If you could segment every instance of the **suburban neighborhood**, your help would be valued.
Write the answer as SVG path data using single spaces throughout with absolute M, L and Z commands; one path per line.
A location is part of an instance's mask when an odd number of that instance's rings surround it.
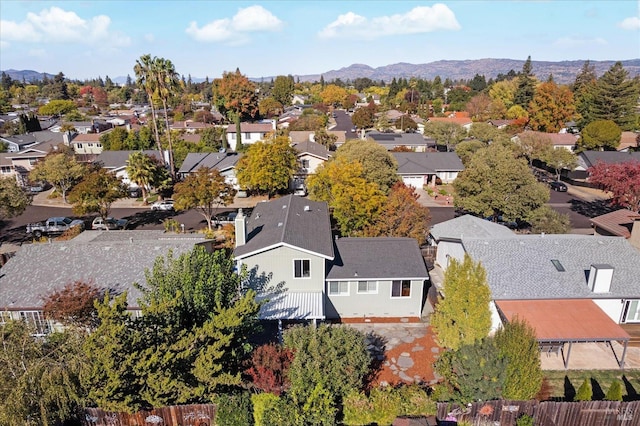
M 552 75 L 537 75 L 529 56 L 521 69 L 463 80 L 398 76 L 387 82 L 363 77 L 302 82 L 289 75 L 255 82 L 238 69 L 199 83 L 179 74 L 170 60 L 146 54 L 132 64 L 134 75 L 121 84 L 108 79 L 72 80 L 62 74 L 24 82 L 2 71 L 0 106 L 0 321 L 1 351 L 0 424 L 88 425 L 179 424 L 206 425 L 640 425 L 640 83 L 617 61 L 599 76 L 587 60 L 569 85 L 556 83 Z

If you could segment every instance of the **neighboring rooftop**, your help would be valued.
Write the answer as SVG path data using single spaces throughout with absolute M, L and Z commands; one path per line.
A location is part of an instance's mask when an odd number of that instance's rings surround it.
M 516 236 L 510 229 L 505 226 L 467 214 L 435 225 L 431 228 L 430 233 L 437 241 L 444 240 L 461 240 L 464 238 L 515 238 Z
M 592 218 L 590 221 L 592 225 L 603 229 L 613 235 L 621 236 L 625 238 L 631 238 L 631 231 L 635 220 L 640 220 L 640 213 L 625 209 L 621 209 L 609 213 Z
M 458 155 L 454 152 L 392 152 L 398 164 L 398 174 L 413 174 L 434 173 L 444 171 L 463 171 L 464 167 Z
M 606 151 L 583 151 L 578 156 L 578 161 L 582 167 L 586 168 L 597 165 L 598 162 L 602 162 L 612 164 L 622 163 L 635 160 L 636 161 L 640 161 L 640 151 L 636 152 L 628 151 L 630 152 Z
M 419 147 L 435 146 L 436 144 L 435 140 L 431 139 L 426 139 L 421 133 L 383 133 L 375 131 L 366 133 L 367 138 L 370 138 L 382 145 L 388 150 L 392 150 L 394 148 L 399 146 L 416 147 L 421 146 Z
M 215 153 L 188 153 L 183 163 L 178 172 L 180 174 L 186 174 L 195 172 L 201 167 L 205 167 L 222 171 L 235 167 L 242 155 L 237 153 L 217 152 Z
M 317 157 L 324 160 L 328 160 L 330 153 L 328 149 L 325 146 L 318 143 L 309 141 L 297 143 L 293 145 L 294 149 L 298 152 L 298 155 L 307 154 Z
M 135 150 L 125 150 L 113 151 L 105 150 L 96 157 L 94 161 L 96 163 L 100 163 L 104 168 L 113 169 L 123 167 L 127 164 L 129 157 L 132 153 L 139 152 Z M 158 150 L 144 150 L 143 153 L 153 158 L 161 160 L 162 156 Z
M 325 202 L 315 202 L 293 194 L 267 202 L 258 203 L 247 221 L 247 239 L 246 244 L 236 247 L 234 254 L 238 259 L 260 251 L 282 245 L 293 247 L 311 252 L 332 260 L 334 256 L 331 228 L 328 207 Z

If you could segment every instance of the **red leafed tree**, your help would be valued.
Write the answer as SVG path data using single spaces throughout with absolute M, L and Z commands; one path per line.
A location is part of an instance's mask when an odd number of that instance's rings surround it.
M 612 202 L 623 207 L 629 208 L 634 211 L 640 211 L 640 161 L 635 160 L 622 163 L 611 164 L 600 162 L 588 169 L 590 182 L 596 185 L 600 188 L 613 194 Z
M 86 327 L 91 327 L 95 326 L 97 319 L 97 312 L 94 306 L 94 301 L 98 299 L 102 296 L 102 291 L 90 282 L 76 281 L 66 285 L 63 289 L 56 291 L 45 297 L 43 309 L 46 318 L 54 320 L 66 325 L 72 325 Z
M 289 387 L 287 376 L 288 369 L 293 359 L 294 354 L 292 350 L 271 344 L 266 344 L 256 348 L 252 355 L 250 362 L 251 367 L 246 372 L 251 378 L 255 387 L 263 391 L 279 395 Z

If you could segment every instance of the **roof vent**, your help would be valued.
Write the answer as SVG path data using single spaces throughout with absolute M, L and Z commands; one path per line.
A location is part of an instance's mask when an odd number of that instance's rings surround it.
M 588 285 L 590 289 L 593 293 L 605 293 L 609 292 L 611 287 L 614 269 L 613 266 L 606 264 L 591 264 L 588 280 Z
M 286 209 L 287 207 L 286 203 L 285 205 L 282 206 L 283 209 Z
M 278 224 L 278 227 L 282 227 L 283 225 L 282 221 L 281 223 L 280 221 Z
M 307 212 L 311 211 L 311 209 L 309 205 L 305 205 L 304 207 L 304 211 Z

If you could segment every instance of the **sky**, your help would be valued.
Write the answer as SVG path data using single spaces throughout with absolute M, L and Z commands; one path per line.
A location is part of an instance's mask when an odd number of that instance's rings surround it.
M 240 1 L 62 0 L 58 1 L 0 0 L 0 69 L 31 70 L 53 74 L 63 72 L 70 79 L 134 77 L 133 68 L 137 59 L 146 53 L 171 60 L 179 74 L 196 78 L 217 78 L 237 68 L 250 78 L 277 76 L 319 74 L 358 63 L 376 67 L 402 62 L 420 64 L 441 60 L 457 60 L 491 58 L 526 59 L 528 55 L 535 61 L 585 60 L 620 60 L 640 58 L 640 0 L 620 0 L 598 1 L 580 0 L 422 1 L 337 1 L 273 0 L 248 2 Z

